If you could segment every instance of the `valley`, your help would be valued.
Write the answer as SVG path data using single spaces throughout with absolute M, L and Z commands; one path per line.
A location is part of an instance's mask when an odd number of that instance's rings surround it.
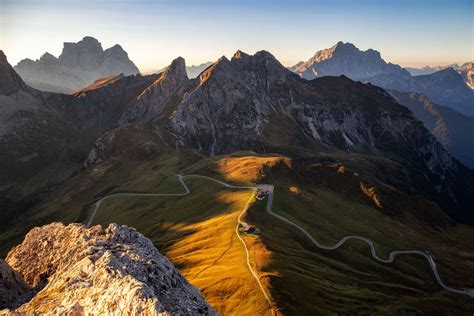
M 94 213 L 94 204 L 104 196 L 115 194 L 153 194 L 157 192 L 172 196 L 119 196 L 104 200 L 90 223 L 106 225 L 112 222 L 135 227 L 149 238 L 180 270 L 191 283 L 199 288 L 208 302 L 220 313 L 272 314 L 267 301 L 247 266 L 245 250 L 240 242 L 236 227 L 239 217 L 251 201 L 243 220 L 259 229 L 260 235 L 241 234 L 249 250 L 250 262 L 273 303 L 274 310 L 284 314 L 295 314 L 294 306 L 298 306 L 298 311 L 343 313 L 350 310 L 364 311 L 369 305 L 371 311 L 390 312 L 405 310 L 406 306 L 421 312 L 436 312 L 429 306 L 435 305 L 444 312 L 455 314 L 474 304 L 472 298 L 443 290 L 436 281 L 426 259 L 403 255 L 392 263 L 377 263 L 364 243 L 353 241 L 343 244 L 336 251 L 316 248 L 304 234 L 267 212 L 268 200 L 255 200 L 251 187 L 256 183 L 270 183 L 275 184 L 274 211 L 304 228 L 321 243 L 333 245 L 346 234 L 360 234 L 373 240 L 378 256 L 385 258 L 395 249 L 427 249 L 435 260 L 440 274 L 449 287 L 472 288 L 474 282 L 463 276 L 465 271 L 472 271 L 472 245 L 469 241 L 470 228 L 459 225 L 442 228 L 432 228 L 407 214 L 407 219 L 391 219 L 367 204 L 345 198 L 331 189 L 308 189 L 291 175 L 292 160 L 283 156 L 267 155 L 261 156 L 245 153 L 207 158 L 188 152 L 176 152 L 133 167 L 134 161 L 107 161 L 90 168 L 84 173 L 69 179 L 51 199 L 34 212 L 38 225 L 54 213 L 54 217 L 73 222 L 80 216 L 86 224 Z M 178 178 L 178 174 L 199 174 L 249 189 L 237 189 L 200 177 Z M 437 238 L 442 230 L 449 238 Z

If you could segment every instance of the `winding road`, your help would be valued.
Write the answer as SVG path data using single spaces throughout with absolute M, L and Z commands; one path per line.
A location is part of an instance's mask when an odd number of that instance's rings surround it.
M 268 198 L 266 206 L 266 210 L 269 214 L 294 227 L 304 234 L 316 247 L 325 250 L 335 250 L 342 246 L 346 241 L 353 240 L 359 240 L 364 242 L 369 246 L 373 259 L 382 263 L 392 263 L 400 255 L 418 255 L 424 257 L 429 264 L 435 278 L 440 286 L 446 290 L 451 292 L 470 296 L 474 298 L 474 290 L 466 289 L 457 289 L 447 286 L 441 278 L 438 272 L 436 264 L 432 256 L 427 251 L 413 250 L 402 250 L 392 251 L 387 259 L 380 258 L 377 254 L 373 242 L 369 239 L 363 236 L 351 235 L 345 236 L 332 246 L 328 246 L 321 244 L 310 234 L 302 227 L 283 216 L 276 213 L 272 210 L 273 198 L 273 185 L 264 184 L 253 186 L 238 186 L 229 184 L 214 178 L 200 175 L 190 174 L 184 176 L 178 175 L 178 179 L 183 186 L 185 191 L 182 193 L 119 193 L 106 196 L 95 203 L 95 207 L 91 216 L 87 223 L 89 228 L 102 203 L 106 200 L 118 197 L 132 197 L 142 196 L 146 197 L 183 196 L 188 195 L 190 191 L 184 180 L 187 178 L 200 178 L 212 181 L 228 188 L 239 189 L 247 189 L 254 190 L 254 192 L 247 202 L 243 210 L 239 215 L 236 228 L 236 233 L 243 245 L 246 253 L 246 260 L 248 268 L 257 282 L 271 309 L 272 303 L 261 282 L 256 271 L 251 267 L 249 252 L 245 243 L 238 230 L 239 225 L 243 223 L 241 219 L 248 209 L 256 191 L 261 189 L 268 194 Z
M 335 250 L 342 246 L 347 240 L 360 240 L 366 243 L 369 247 L 373 258 L 382 263 L 392 263 L 397 256 L 404 254 L 419 255 L 423 257 L 427 260 L 438 283 L 441 287 L 451 292 L 468 295 L 474 298 L 474 291 L 467 289 L 457 289 L 447 286 L 442 280 L 438 272 L 436 264 L 432 256 L 427 251 L 413 250 L 399 250 L 390 252 L 388 259 L 380 258 L 377 254 L 373 242 L 369 239 L 365 237 L 354 235 L 345 236 L 332 246 L 326 246 L 321 244 L 308 233 L 305 229 L 286 218 L 276 213 L 272 210 L 273 196 L 273 190 L 270 190 L 266 207 L 266 211 L 271 215 L 300 230 L 310 241 L 320 249 L 329 250 Z
M 246 255 L 246 263 L 249 270 L 256 281 L 271 309 L 273 310 L 271 300 L 259 278 L 257 273 L 251 265 L 249 251 L 245 242 L 239 232 L 239 225 L 245 224 L 241 219 L 248 209 L 256 191 L 259 187 L 255 186 L 238 186 L 229 184 L 214 178 L 200 175 L 191 174 L 183 176 L 179 175 L 177 176 L 184 189 L 184 193 L 118 193 L 109 195 L 102 198 L 95 203 L 95 208 L 85 227 L 90 227 L 99 209 L 103 202 L 111 198 L 124 197 L 176 197 L 188 195 L 190 191 L 184 180 L 187 178 L 200 178 L 212 181 L 228 188 L 237 189 L 244 189 L 253 190 L 254 192 L 250 197 L 241 213 L 239 214 L 235 231 L 244 248 Z

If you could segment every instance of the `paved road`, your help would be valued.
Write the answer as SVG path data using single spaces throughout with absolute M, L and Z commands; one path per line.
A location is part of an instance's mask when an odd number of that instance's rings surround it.
M 246 253 L 246 260 L 247 266 L 250 271 L 255 279 L 267 301 L 270 307 L 271 310 L 272 308 L 272 304 L 271 300 L 266 292 L 266 291 L 259 278 L 257 273 L 253 268 L 251 265 L 249 252 L 246 244 L 242 237 L 240 235 L 238 230 L 239 226 L 239 224 L 243 224 L 244 223 L 241 219 L 250 206 L 250 202 L 254 199 L 255 192 L 249 199 L 246 204 L 245 207 L 238 217 L 237 225 L 235 231 L 237 236 L 243 245 Z
M 199 175 L 190 174 L 184 176 L 178 175 L 178 179 L 184 188 L 184 193 L 119 193 L 106 196 L 95 203 L 95 207 L 91 216 L 87 223 L 86 227 L 90 227 L 102 203 L 108 199 L 122 197 L 135 197 L 139 196 L 146 197 L 172 197 L 189 195 L 190 191 L 184 180 L 187 178 L 199 178 L 209 180 L 226 187 L 227 188 L 240 189 L 257 190 L 257 186 L 240 186 L 232 185 L 210 177 Z M 253 268 L 250 263 L 250 255 L 246 244 L 242 237 L 241 237 L 238 229 L 240 225 L 245 223 L 241 219 L 248 209 L 255 193 L 255 191 L 247 202 L 243 210 L 239 215 L 235 231 L 244 248 L 246 255 L 246 263 L 248 268 L 258 285 L 269 305 L 272 310 L 272 303 L 261 282 L 256 271 Z
M 273 196 L 273 188 L 269 193 L 266 207 L 266 211 L 271 215 L 300 230 L 303 234 L 307 236 L 310 241 L 320 249 L 329 250 L 333 250 L 337 249 L 347 241 L 351 240 L 360 240 L 366 243 L 369 247 L 373 258 L 377 261 L 384 263 L 392 263 L 397 256 L 404 254 L 418 255 L 423 257 L 427 260 L 438 283 L 442 288 L 455 293 L 467 295 L 474 297 L 474 291 L 467 289 L 457 289 L 447 286 L 442 280 L 438 272 L 436 264 L 432 256 L 426 251 L 412 250 L 392 251 L 387 259 L 380 258 L 377 254 L 373 242 L 369 239 L 365 237 L 354 235 L 349 235 L 342 238 L 335 244 L 331 246 L 327 246 L 320 243 L 309 234 L 305 229 L 281 215 L 277 214 L 272 210 Z
M 240 186 L 232 185 L 210 177 L 199 175 L 190 174 L 185 176 L 178 175 L 178 179 L 183 186 L 185 191 L 182 193 L 119 193 L 106 196 L 96 202 L 94 210 L 86 226 L 90 226 L 98 210 L 103 202 L 108 199 L 116 197 L 144 196 L 147 197 L 153 196 L 157 197 L 164 196 L 185 196 L 191 192 L 184 181 L 187 178 L 200 178 L 212 181 L 228 188 L 256 190 L 260 188 L 268 194 L 268 198 L 266 206 L 266 211 L 271 215 L 296 228 L 300 231 L 316 246 L 321 249 L 328 250 L 335 250 L 351 239 L 360 240 L 366 243 L 369 247 L 373 258 L 382 263 L 391 263 L 400 255 L 418 255 L 423 257 L 427 260 L 438 283 L 441 287 L 451 292 L 462 294 L 474 297 L 474 290 L 466 289 L 457 289 L 447 286 L 442 280 L 438 272 L 436 264 L 432 256 L 427 251 L 413 250 L 392 251 L 387 259 L 380 258 L 377 254 L 373 242 L 366 237 L 354 235 L 349 235 L 344 237 L 332 246 L 328 246 L 321 244 L 315 239 L 302 227 L 283 216 L 276 213 L 272 210 L 273 198 L 273 186 L 268 184 L 263 184 L 255 186 Z M 272 308 L 272 304 L 257 274 L 250 265 L 249 253 L 246 244 L 239 234 L 238 229 L 239 224 L 242 223 L 241 218 L 248 208 L 250 204 L 251 199 L 249 199 L 244 209 L 239 216 L 236 228 L 236 232 L 246 251 L 247 265 L 250 271 L 256 280 L 258 284 L 269 304 Z

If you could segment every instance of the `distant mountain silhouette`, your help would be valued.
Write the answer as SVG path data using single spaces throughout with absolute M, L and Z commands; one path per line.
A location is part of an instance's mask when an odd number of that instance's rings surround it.
M 58 58 L 46 52 L 39 60 L 34 61 L 30 59 L 25 59 L 19 62 L 14 68 L 27 84 L 40 90 L 66 93 L 70 93 L 83 88 L 100 78 L 117 75 L 121 73 L 125 75 L 135 74 L 140 73 L 138 69 L 128 57 L 128 55 L 119 44 L 114 46 L 103 51 L 100 41 L 92 37 L 85 37 L 77 43 L 65 43 L 61 54 Z

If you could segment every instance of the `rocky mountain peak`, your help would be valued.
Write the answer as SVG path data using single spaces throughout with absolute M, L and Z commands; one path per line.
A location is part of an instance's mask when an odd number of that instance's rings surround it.
M 277 61 L 279 63 L 276 59 L 270 52 L 263 50 L 259 51 L 253 56 L 256 58 L 260 60 L 264 60 L 266 61 L 270 60 L 273 61 Z
M 217 82 L 220 84 L 230 84 L 235 81 L 239 82 L 256 83 L 261 81 L 249 80 L 248 76 L 262 78 L 266 78 L 272 81 L 282 81 L 286 80 L 286 75 L 291 74 L 271 53 L 262 50 L 252 55 L 250 55 L 238 50 L 229 61 L 224 55 L 216 62 L 207 68 L 199 77 L 201 86 L 209 82 Z
M 81 68 L 87 70 L 93 70 L 98 68 L 103 61 L 103 50 L 100 42 L 96 38 L 86 36 L 80 41 L 76 43 L 69 42 L 65 42 L 64 45 L 63 50 L 59 58 L 62 64 L 69 68 Z
M 330 49 L 330 50 L 337 51 L 344 51 L 342 50 L 351 51 L 360 51 L 355 45 L 349 42 L 344 43 L 343 41 L 339 41 L 331 48 Z
M 228 60 L 226 56 L 221 56 L 217 61 L 212 64 L 204 71 L 199 75 L 199 79 L 200 85 L 204 85 L 211 77 L 215 78 L 218 77 L 224 73 L 228 73 L 230 63 L 229 58 Z
M 177 82 L 181 82 L 189 80 L 188 79 L 186 69 L 185 59 L 181 57 L 177 57 L 179 58 L 174 59 L 170 65 L 165 71 L 164 75 L 168 78 L 173 77 Z
M 0 50 L 0 95 L 9 95 L 17 91 L 21 88 L 26 86 L 25 84 L 18 74 L 17 74 L 9 63 L 6 56 L 2 50 Z
M 166 257 L 160 254 L 151 241 L 132 228 L 111 224 L 106 230 L 99 226 L 88 228 L 79 224 L 64 225 L 60 223 L 53 223 L 42 227 L 32 229 L 21 244 L 12 249 L 7 256 L 6 261 L 10 267 L 20 275 L 33 290 L 33 298 L 16 309 L 15 312 L 27 314 L 88 314 L 103 315 L 116 313 L 119 305 L 123 314 L 168 315 L 215 315 L 215 311 L 209 306 L 199 291 L 188 282 Z M 21 285 L 21 280 L 14 283 Z
M 364 51 L 359 50 L 354 44 L 341 42 L 341 41 L 329 48 L 317 51 L 314 56 L 304 63 L 293 66 L 290 69 L 306 79 L 311 79 L 324 76 L 337 76 L 343 74 L 354 80 L 363 81 L 378 75 L 383 74 L 395 75 L 405 77 L 409 77 L 409 72 L 399 66 L 385 62 L 378 51 L 371 49 Z
M 232 60 L 236 60 L 245 58 L 249 57 L 249 55 L 245 53 L 240 50 L 237 50 L 235 54 L 233 55 Z
M 85 36 L 82 40 L 76 43 L 72 42 L 65 42 L 64 45 L 63 49 L 63 53 L 68 50 L 73 49 L 86 52 L 102 52 L 103 50 L 101 43 L 95 38 L 90 36 Z
M 38 60 L 34 61 L 27 59 L 20 62 L 15 69 L 28 85 L 40 90 L 56 92 L 71 93 L 83 89 L 98 79 L 111 76 L 115 76 L 122 73 L 126 76 L 139 73 L 138 69 L 129 58 L 127 52 L 118 44 L 109 48 L 104 51 L 100 42 L 97 39 L 87 36 L 77 43 L 65 42 L 61 55 L 57 58 L 47 52 Z
M 115 45 L 109 48 L 104 51 L 104 56 L 105 54 L 106 58 L 115 58 L 119 60 L 128 60 L 128 53 L 118 44 Z
M 47 52 L 41 56 L 39 60 L 42 62 L 50 64 L 58 62 L 58 58 L 57 58 L 51 54 Z
M 176 97 L 189 82 L 187 75 L 184 57 L 178 57 L 161 73 L 156 75 L 157 77 L 152 84 L 147 87 L 129 107 L 121 117 L 119 121 L 121 125 L 129 122 L 136 121 L 148 122 L 158 118 L 164 113 L 174 104 Z

